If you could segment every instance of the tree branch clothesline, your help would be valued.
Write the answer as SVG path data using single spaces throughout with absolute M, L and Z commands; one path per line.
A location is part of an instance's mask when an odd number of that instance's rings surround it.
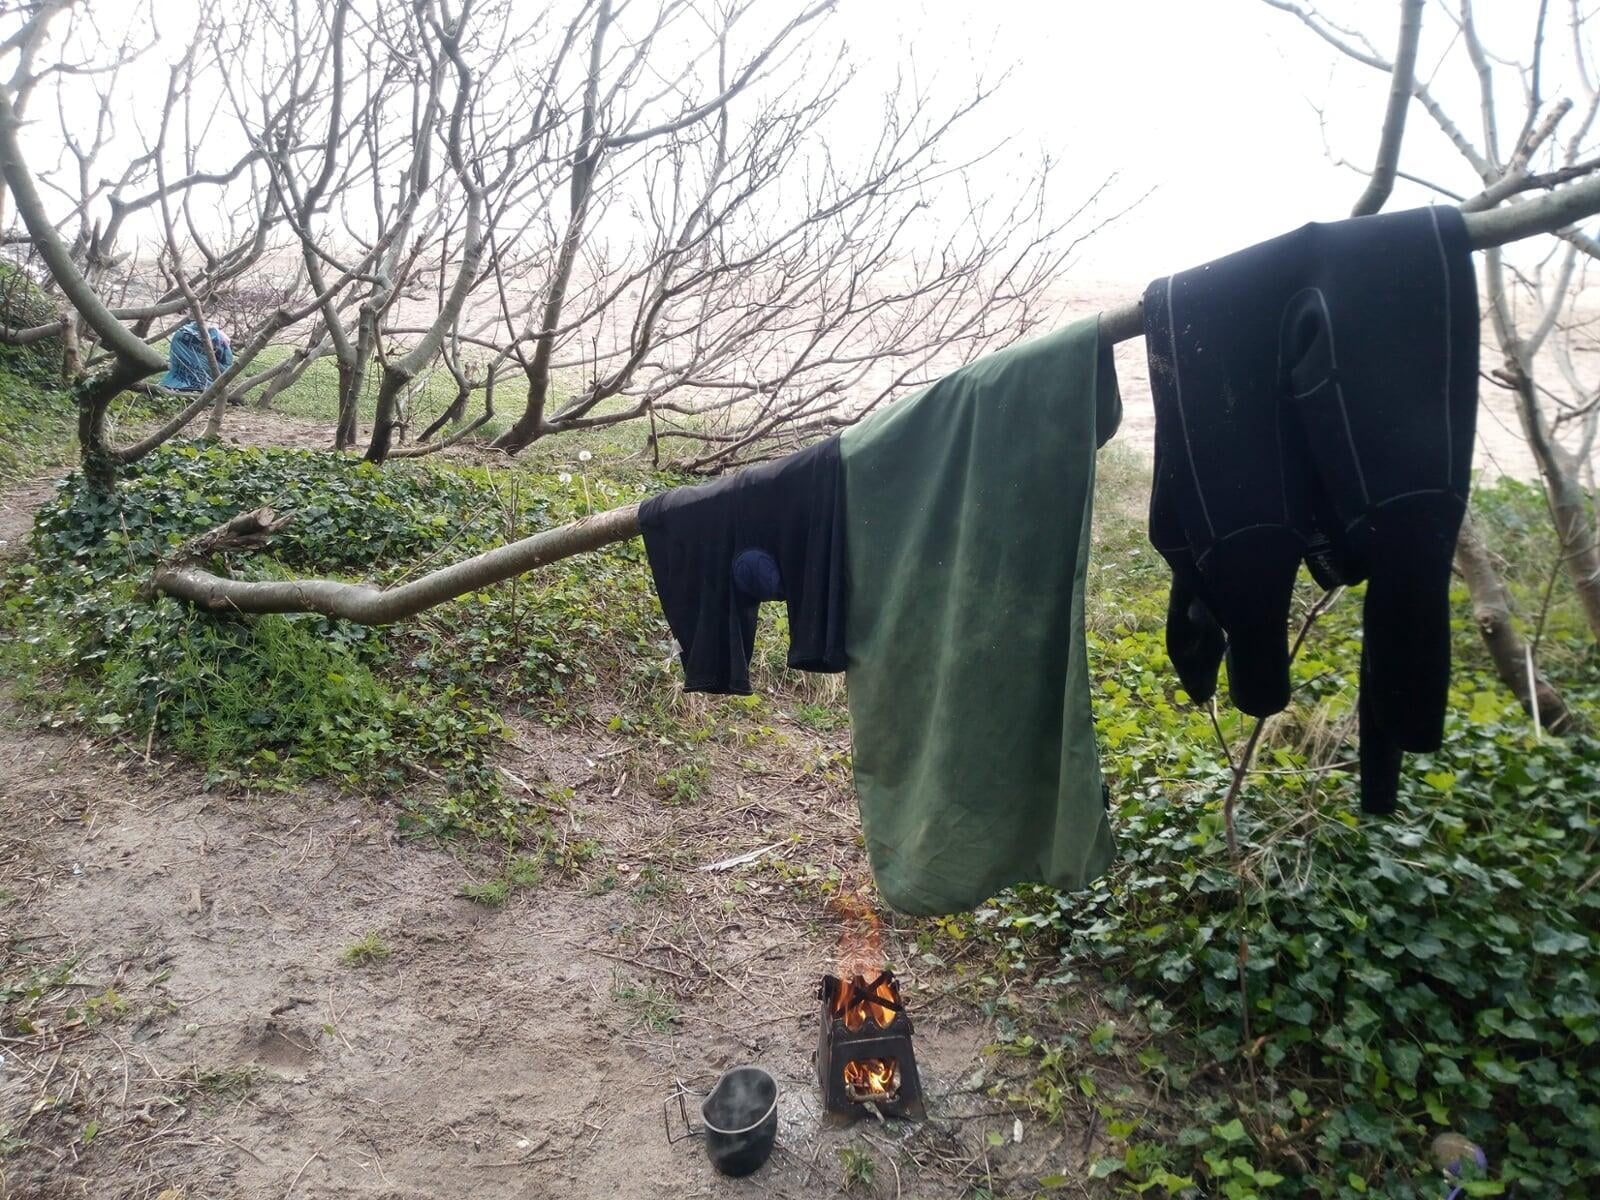
M 199 558 L 214 552 L 258 546 L 289 518 L 265 509 L 243 513 L 194 541 L 154 571 L 153 584 L 158 590 L 207 610 L 246 613 L 317 613 L 371 626 L 393 623 L 460 596 L 509 579 L 558 560 L 638 536 L 638 504 L 630 504 L 512 542 L 389 589 L 325 579 L 250 581 L 225 578 L 198 565 Z M 1564 234 L 1577 221 L 1600 212 L 1600 176 L 1552 190 L 1536 199 L 1482 212 L 1463 213 L 1472 248 L 1482 250 L 1543 234 Z M 1101 317 L 1102 336 L 1113 343 L 1143 335 L 1142 303 L 1136 300 L 1105 311 Z

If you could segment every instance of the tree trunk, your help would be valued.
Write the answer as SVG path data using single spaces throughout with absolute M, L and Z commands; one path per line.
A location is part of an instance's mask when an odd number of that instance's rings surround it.
M 371 439 L 364 461 L 375 464 L 382 464 L 388 456 L 398 422 L 400 396 L 411 379 L 408 375 L 392 367 L 385 367 L 381 376 Z
M 105 440 L 105 417 L 110 397 L 103 397 L 95 381 L 80 378 L 73 388 L 78 408 L 78 439 L 81 462 L 85 478 L 95 487 L 108 491 L 115 489 L 117 464 Z
M 1564 562 L 1579 599 L 1589 627 L 1596 640 L 1600 642 L 1600 546 L 1597 546 L 1585 490 L 1568 463 L 1545 472 L 1546 491 Z
M 271 410 L 274 399 L 300 380 L 310 365 L 323 352 L 315 343 L 309 343 L 294 351 L 294 361 L 262 388 L 252 405 L 259 410 Z
M 1579 474 L 1580 464 L 1553 436 L 1538 405 L 1530 363 L 1520 355 L 1507 352 L 1505 367 L 1495 373 L 1514 388 L 1519 400 L 1519 415 L 1543 482 L 1564 565 L 1573 584 L 1593 636 L 1600 642 L 1600 548 L 1591 519 L 1589 498 Z
M 530 402 L 523 415 L 492 443 L 493 447 L 513 455 L 534 442 L 541 436 L 543 411 L 541 403 Z
M 1532 681 L 1534 689 L 1530 694 L 1529 651 L 1513 622 L 1511 597 L 1470 515 L 1465 518 L 1459 535 L 1455 561 L 1465 579 L 1472 598 L 1474 618 L 1499 678 L 1516 696 L 1531 717 L 1536 709 L 1542 726 L 1554 733 L 1572 732 L 1579 726 L 1560 694 L 1535 668 Z
M 219 387 L 211 408 L 203 434 L 204 441 L 214 442 L 220 439 L 224 417 L 228 406 L 228 389 Z M 213 381 L 221 375 L 213 352 L 209 355 L 213 368 Z M 202 333 L 209 345 L 209 336 L 206 327 L 202 325 Z
M 338 368 L 339 390 L 335 448 L 342 451 L 352 448 L 359 438 L 359 402 L 364 383 L 369 359 L 365 349 L 358 344 L 354 360 L 347 362 L 341 359 Z

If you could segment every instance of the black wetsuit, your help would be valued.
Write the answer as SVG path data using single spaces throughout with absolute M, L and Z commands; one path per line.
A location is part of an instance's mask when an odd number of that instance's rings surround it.
M 1144 314 L 1156 416 L 1156 459 L 1150 537 L 1173 569 L 1167 647 L 1187 691 L 1198 701 L 1211 697 L 1224 651 L 1234 704 L 1257 717 L 1280 711 L 1289 701 L 1287 621 L 1294 578 L 1303 559 L 1323 586 L 1366 580 L 1360 711 L 1363 808 L 1372 813 L 1393 810 L 1402 751 L 1436 750 L 1441 739 L 1450 665 L 1448 589 L 1454 547 L 1469 488 L 1476 407 L 1479 327 L 1475 276 L 1464 222 L 1457 209 L 1438 207 L 1308 226 L 1198 268 L 1157 281 L 1145 291 Z
M 675 489 L 649 497 L 640 505 L 640 523 L 659 600 L 680 648 L 687 691 L 746 695 L 760 601 L 783 599 L 787 605 L 790 637 L 789 666 L 815 672 L 842 672 L 845 667 L 844 514 L 838 437 L 833 437 L 778 460 L 739 471 L 709 483 Z

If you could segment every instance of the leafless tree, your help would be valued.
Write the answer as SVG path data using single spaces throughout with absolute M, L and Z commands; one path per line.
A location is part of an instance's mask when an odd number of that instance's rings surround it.
M 638 505 L 628 505 L 540 533 L 436 570 L 389 590 L 332 580 L 242 581 L 220 577 L 199 564 L 204 556 L 231 549 L 255 547 L 290 518 L 265 509 L 242 513 L 193 543 L 156 570 L 153 583 L 167 593 L 212 610 L 250 613 L 315 612 L 372 625 L 396 622 L 458 597 L 563 558 L 638 536 Z M 1467 214 L 1468 235 L 1476 249 L 1485 249 L 1563 229 L 1573 221 L 1600 212 L 1600 177 L 1576 183 L 1525 204 L 1500 210 Z M 1142 306 L 1136 301 L 1101 314 L 1102 336 L 1114 342 L 1143 335 Z
M 113 400 L 167 367 L 157 346 L 183 321 L 212 322 L 214 300 L 236 290 L 266 253 L 283 213 L 260 177 L 259 155 L 247 150 L 215 170 L 201 164 L 210 114 L 202 109 L 203 42 L 196 41 L 167 69 L 164 89 L 149 88 L 150 63 L 140 63 L 137 84 L 125 78 L 148 49 L 129 34 L 107 42 L 90 15 L 77 11 L 71 0 L 44 0 L 11 15 L 24 17 L 0 46 L 16 62 L 10 80 L 0 88 L 0 177 L 26 236 L 8 239 L 36 264 L 62 306 L 62 317 L 44 327 L 0 330 L 0 341 L 21 342 L 58 334 L 67 345 L 66 367 L 79 414 L 79 437 L 87 472 L 108 483 L 118 466 L 138 460 L 209 409 L 208 433 L 216 434 L 225 397 L 264 347 L 313 312 L 302 280 L 281 287 L 278 303 L 255 310 L 251 325 L 239 330 L 239 354 L 226 372 L 212 358 L 213 382 L 159 428 L 127 446 L 112 445 L 106 423 Z M 53 88 L 69 170 L 34 171 L 23 150 L 24 119 L 42 87 Z M 159 96 L 148 124 L 129 123 L 122 111 L 128 89 Z M 140 254 L 120 244 L 129 225 L 141 225 L 150 242 Z M 211 22 L 220 4 L 201 0 L 200 17 Z M 350 278 L 342 276 L 329 290 L 347 288 Z
M 1520 60 L 1489 48 L 1470 0 L 1436 4 L 1447 41 L 1427 79 L 1413 71 L 1423 7 L 1421 0 L 1403 0 L 1401 51 L 1390 61 L 1366 34 L 1296 0 L 1263 0 L 1298 19 L 1348 60 L 1390 74 L 1394 84 L 1383 148 L 1366 192 L 1380 207 L 1395 176 L 1411 180 L 1473 214 L 1524 205 L 1531 195 L 1589 175 L 1600 167 L 1595 124 L 1600 103 L 1586 14 L 1576 0 L 1553 18 L 1549 0 L 1527 7 L 1526 53 Z M 1572 224 L 1509 255 L 1496 246 L 1485 251 L 1483 276 L 1490 320 L 1501 362 L 1485 372 L 1488 385 L 1509 390 L 1522 431 L 1544 486 L 1562 560 L 1594 633 L 1600 639 L 1600 529 L 1595 518 L 1593 459 L 1600 380 L 1577 368 L 1574 351 L 1588 346 L 1589 324 L 1577 309 L 1586 259 L 1600 255 L 1600 243 Z M 1518 631 L 1506 587 L 1472 520 L 1463 529 L 1456 562 L 1472 592 L 1475 614 L 1498 673 L 1536 717 L 1559 728 L 1568 716 L 1551 685 L 1537 674 L 1532 649 Z M 1403 113 L 1415 100 L 1458 155 L 1463 183 L 1400 169 Z M 1453 118 L 1445 98 L 1453 88 L 1475 95 L 1477 111 L 1472 123 Z M 1402 124 L 1389 136 L 1397 110 Z M 1564 20 L 1565 37 L 1553 27 Z
M 483 393 L 486 419 L 510 380 L 520 383 L 522 411 L 498 443 L 509 452 L 556 432 L 648 419 L 655 446 L 682 444 L 686 464 L 709 469 L 764 456 L 831 429 L 1054 316 L 1045 300 L 1102 188 L 1063 218 L 1048 195 L 1049 162 L 1014 194 L 965 189 L 985 153 L 956 154 L 952 135 L 989 95 L 987 84 L 945 111 L 901 76 L 878 92 L 873 138 L 860 138 L 864 83 L 824 34 L 832 0 L 568 0 L 533 14 L 515 0 L 291 0 L 275 4 L 198 0 L 164 90 L 149 88 L 153 49 L 138 33 L 106 38 L 71 0 L 40 0 L 1 15 L 0 174 L 22 229 L 12 237 L 63 300 L 63 319 L 34 329 L 0 329 L 0 341 L 63 335 L 73 357 L 85 463 L 103 479 L 208 411 L 214 433 L 229 399 L 274 394 L 325 353 L 340 366 L 339 447 L 356 444 L 358 400 L 376 370 L 377 406 L 366 457 L 424 453 L 459 438 L 472 395 Z M 1271 0 L 1392 83 L 1375 167 L 1358 212 L 1381 206 L 1397 176 L 1410 99 L 1418 101 L 1476 171 L 1478 191 L 1456 193 L 1483 248 L 1554 230 L 1573 251 L 1541 276 L 1487 255 L 1506 367 L 1556 511 L 1565 562 L 1582 587 L 1593 581 L 1594 535 L 1574 458 L 1592 435 L 1594 405 L 1553 399 L 1533 378 L 1533 357 L 1547 340 L 1575 370 L 1586 333 L 1556 304 L 1595 245 L 1569 224 L 1600 209 L 1584 147 L 1597 105 L 1574 6 L 1583 102 L 1543 100 L 1540 51 L 1525 71 L 1526 117 L 1504 153 L 1487 82 L 1483 147 L 1470 142 L 1414 73 L 1422 5 L 1405 0 L 1395 60 L 1309 8 Z M 235 363 L 158 430 L 128 446 L 111 446 L 105 424 L 111 401 L 165 367 L 156 346 L 179 323 L 223 314 L 245 322 Z M 199 601 L 248 608 L 349 603 L 277 596 L 173 566 L 162 584 Z M 544 542 L 425 577 L 421 603 L 546 561 Z M 53 89 L 66 156 L 55 166 L 24 153 L 23 125 Z M 406 448 L 409 397 L 430 370 L 453 380 L 453 402 Z M 626 509 L 552 541 L 562 554 L 632 532 Z M 1467 3 L 1453 19 L 1480 77 L 1508 68 L 1484 52 Z M 419 601 L 368 597 L 343 615 L 392 620 Z M 1512 296 L 1544 296 L 1538 320 L 1518 327 Z M 1119 337 L 1136 333 L 1136 309 L 1106 316 Z M 258 364 L 271 342 L 289 343 L 288 356 Z M 958 196 L 963 220 L 940 224 Z
M 654 444 L 705 470 L 762 456 L 829 430 L 1054 316 L 1047 293 L 1103 201 L 1103 186 L 1089 186 L 1069 213 L 1052 197 L 1048 159 L 1015 185 L 970 184 L 996 146 L 956 149 L 996 82 L 979 78 L 964 98 L 942 109 L 909 70 L 860 73 L 826 23 L 838 0 L 566 0 L 539 8 L 519 0 L 179 0 L 183 47 L 162 95 L 148 81 L 166 46 L 139 32 L 107 38 L 71 0 L 47 0 L 12 13 L 8 178 L 12 194 L 45 193 L 31 210 L 18 206 L 27 248 L 66 303 L 68 340 L 88 350 L 85 456 L 96 461 L 129 461 L 104 445 L 102 401 L 155 371 L 153 347 L 181 320 L 244 318 L 235 340 L 248 350 L 261 330 L 291 351 L 261 367 L 241 365 L 183 420 L 209 407 L 215 433 L 227 402 L 253 392 L 264 403 L 324 354 L 339 365 L 338 448 L 356 446 L 360 401 L 375 381 L 376 409 L 365 457 L 382 462 L 407 434 L 407 399 L 430 371 L 448 371 L 455 397 L 407 454 L 426 452 L 459 437 L 472 396 L 518 384 L 521 410 L 495 444 L 510 453 L 555 433 L 647 419 Z M 23 123 L 34 92 L 54 82 L 65 162 L 45 162 L 46 137 Z M 145 353 L 110 332 L 110 317 L 145 344 Z M 88 78 L 99 106 L 84 109 Z

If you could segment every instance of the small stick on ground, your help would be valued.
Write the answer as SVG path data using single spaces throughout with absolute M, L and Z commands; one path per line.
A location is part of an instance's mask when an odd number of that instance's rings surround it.
M 321 1157 L 320 1151 L 314 1151 L 295 1175 L 284 1195 L 284 1200 L 289 1200 L 304 1173 L 313 1161 Z

